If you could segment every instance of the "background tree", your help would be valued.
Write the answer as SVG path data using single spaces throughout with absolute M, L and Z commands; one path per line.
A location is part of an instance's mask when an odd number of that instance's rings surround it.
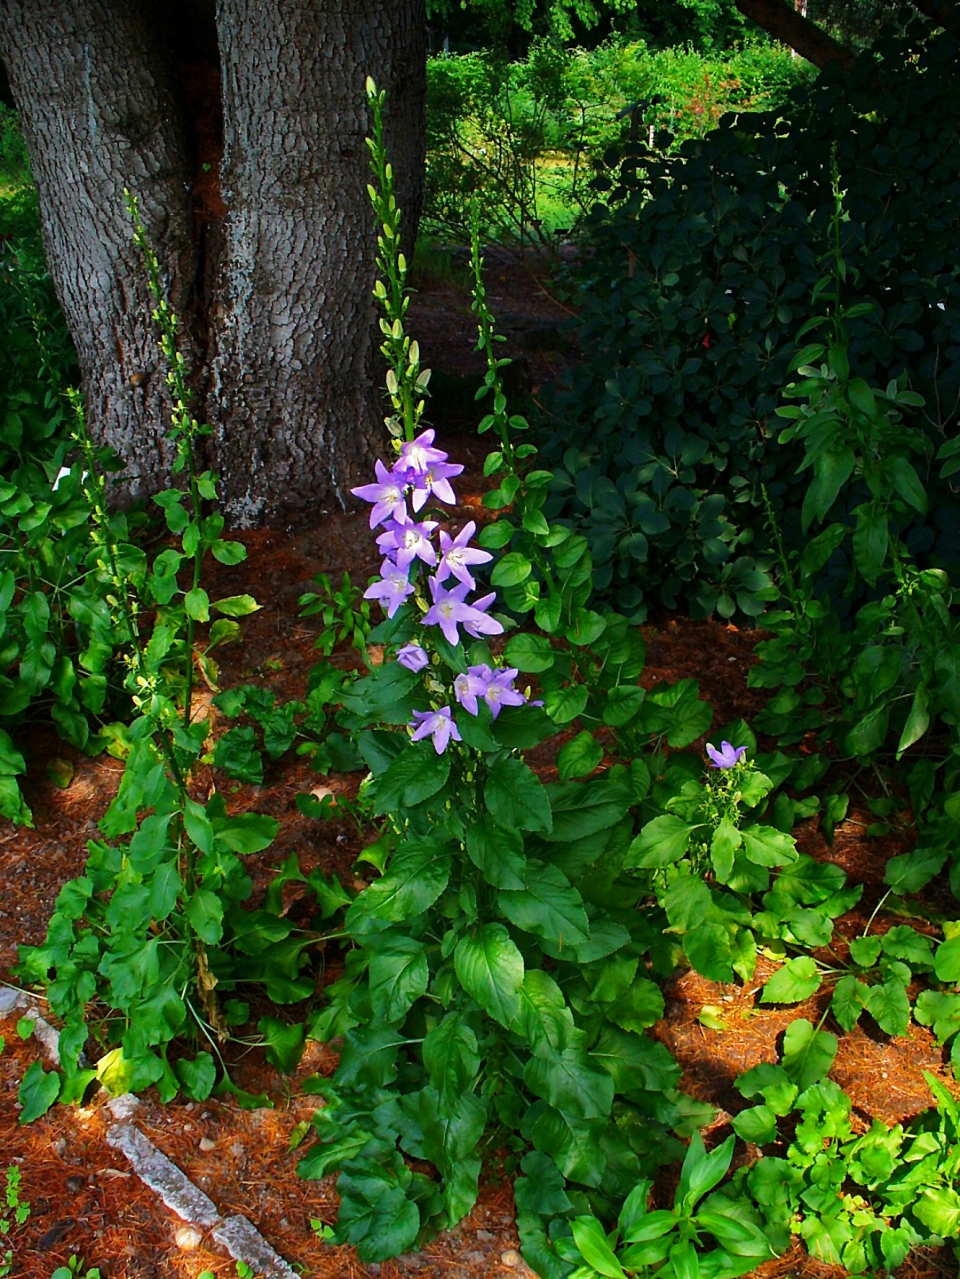
M 47 260 L 78 351 L 91 432 L 115 447 L 127 463 L 126 485 L 133 496 L 159 486 L 157 456 L 170 404 L 149 317 L 150 303 L 123 202 L 124 186 L 138 194 L 147 231 L 158 249 L 196 370 L 197 414 L 213 425 L 212 462 L 222 474 L 227 512 L 238 526 L 341 503 L 380 430 L 375 313 L 370 295 L 375 243 L 367 199 L 365 75 L 371 74 L 389 93 L 389 143 L 412 242 L 422 190 L 425 35 L 423 0 L 216 0 L 185 0 L 160 7 L 145 0 L 1 0 L 0 49 L 20 116 L 39 196 Z

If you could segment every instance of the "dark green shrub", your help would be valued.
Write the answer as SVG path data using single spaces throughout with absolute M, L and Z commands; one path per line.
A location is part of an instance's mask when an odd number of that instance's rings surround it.
M 582 363 L 544 398 L 555 432 L 547 454 L 561 478 L 553 509 L 582 521 L 593 551 L 599 587 L 615 590 L 620 607 L 641 618 L 652 601 L 672 607 L 682 600 L 695 613 L 760 612 L 763 577 L 752 557 L 768 538 L 760 488 L 765 483 L 790 539 L 798 532 L 797 454 L 778 445 L 773 417 L 803 323 L 817 310 L 813 296 L 833 214 L 832 169 L 835 162 L 847 212 L 841 248 L 849 269 L 846 300 L 874 304 L 850 323 L 851 360 L 862 376 L 881 387 L 903 373 L 926 401 L 923 420 L 933 446 L 954 430 L 960 406 L 960 279 L 955 256 L 960 234 L 960 103 L 956 39 L 912 25 L 904 36 L 890 37 L 862 56 L 848 77 L 827 69 L 809 90 L 796 90 L 782 111 L 727 118 L 701 142 L 687 141 L 675 157 L 651 153 L 641 143 L 610 160 L 606 202 L 592 209 L 588 244 L 578 276 Z M 952 566 L 958 554 L 953 497 L 927 474 L 932 493 L 928 521 L 906 534 L 911 550 Z

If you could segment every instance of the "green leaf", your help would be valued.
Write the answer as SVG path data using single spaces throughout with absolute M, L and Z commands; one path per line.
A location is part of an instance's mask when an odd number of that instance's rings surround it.
M 499 895 L 499 906 L 504 915 L 517 927 L 542 938 L 562 951 L 564 947 L 576 947 L 587 940 L 589 927 L 582 899 L 563 874 L 557 868 L 532 860 L 526 866 L 526 887 L 521 891 L 502 890 Z
M 661 1019 L 664 1012 L 664 997 L 661 989 L 656 983 L 645 978 L 638 978 L 631 985 L 630 989 L 603 1010 L 608 1020 L 628 1031 L 641 1032 Z
M 826 1076 L 837 1054 L 837 1038 L 828 1032 L 815 1029 L 807 1019 L 797 1019 L 788 1027 L 784 1037 L 783 1069 L 801 1092 Z
M 257 602 L 250 594 L 241 594 L 214 601 L 209 607 L 229 617 L 242 617 L 259 610 L 261 606 Z
M 577 1248 L 586 1263 L 596 1272 L 611 1279 L 626 1279 L 626 1275 L 607 1239 L 600 1223 L 593 1217 L 577 1217 L 570 1223 Z
M 635 801 L 631 785 L 614 779 L 609 772 L 588 782 L 573 782 L 551 784 L 545 788 L 553 816 L 553 828 L 542 837 L 549 843 L 568 843 L 589 838 L 616 825 L 624 816 Z
M 29 1123 L 46 1113 L 60 1095 L 61 1077 L 58 1072 L 45 1072 L 39 1061 L 33 1061 L 27 1069 L 18 1091 L 18 1099 L 23 1108 L 19 1116 L 20 1125 Z
M 247 855 L 262 851 L 271 845 L 279 832 L 280 824 L 275 818 L 263 814 L 245 813 L 213 821 L 215 842 L 241 855 Z
M 522 633 L 511 638 L 504 648 L 504 655 L 508 664 L 525 673 L 539 673 L 551 669 L 554 663 L 555 655 L 552 645 L 546 637 Z
M 562 1113 L 575 1119 L 596 1119 L 609 1115 L 614 1095 L 614 1084 L 609 1075 L 595 1068 L 579 1043 L 575 1043 L 548 1055 L 535 1055 L 528 1060 L 524 1068 L 524 1082 L 528 1088 Z
M 774 973 L 764 987 L 760 997 L 760 1003 L 798 1003 L 810 997 L 820 986 L 821 978 L 814 960 L 808 956 L 801 956 L 790 960 Z
M 926 733 L 930 723 L 929 702 L 925 686 L 921 684 L 915 691 L 909 714 L 897 746 L 897 759 L 899 760 L 903 753 Z
M 529 576 L 532 570 L 532 565 L 529 559 L 520 552 L 515 551 L 505 554 L 494 567 L 490 579 L 493 587 L 508 587 L 518 585 L 525 581 Z
M 425 993 L 429 980 L 429 973 L 424 944 L 410 937 L 398 937 L 379 947 L 371 956 L 369 967 L 369 986 L 371 1003 L 375 1016 L 380 1020 L 388 1023 L 401 1021 L 415 1001 Z
M 960 1194 L 948 1187 L 924 1188 L 914 1207 L 914 1212 L 918 1219 L 932 1231 L 944 1239 L 960 1235 Z
M 626 1032 L 609 1025 L 604 1025 L 596 1043 L 589 1053 L 590 1059 L 612 1076 L 617 1092 L 631 1093 L 639 1091 L 662 1092 L 675 1088 L 680 1079 L 680 1067 L 666 1048 L 645 1035 Z
M 904 1035 L 910 1020 L 910 1002 L 906 991 L 901 984 L 894 980 L 883 984 L 871 987 L 864 1001 L 866 1008 L 884 1032 L 893 1035 Z
M 412 1246 L 420 1230 L 420 1215 L 416 1204 L 407 1197 L 406 1188 L 387 1178 L 376 1164 L 368 1173 L 365 1169 L 341 1174 L 337 1184 L 341 1199 L 337 1228 L 338 1241 L 355 1244 L 360 1262 L 365 1264 L 384 1261 L 402 1253 Z
M 733 1154 L 735 1139 L 731 1136 L 708 1154 L 699 1131 L 694 1131 L 682 1166 L 680 1180 L 675 1196 L 675 1210 L 690 1209 L 722 1180 L 728 1170 Z
M 850 956 L 854 963 L 863 968 L 871 968 L 877 961 L 882 951 L 882 940 L 876 936 L 867 936 L 852 939 L 849 944 Z
M 201 888 L 196 890 L 185 904 L 185 915 L 201 940 L 211 946 L 219 941 L 222 935 L 223 904 L 219 896 L 211 890 Z
M 216 560 L 225 565 L 235 565 L 245 560 L 247 555 L 246 547 L 242 542 L 234 540 L 218 539 L 211 545 L 211 552 Z
M 546 711 L 552 721 L 558 726 L 562 726 L 574 720 L 585 709 L 589 696 L 589 689 L 584 684 L 569 684 L 547 692 L 544 699 Z
M 275 1016 L 265 1015 L 258 1022 L 258 1029 L 266 1041 L 266 1056 L 271 1065 L 283 1073 L 291 1073 L 296 1069 L 302 1055 L 305 1038 L 305 1025 L 301 1022 L 288 1023 Z
M 185 1095 L 195 1101 L 204 1101 L 209 1097 L 216 1081 L 216 1070 L 211 1053 L 199 1052 L 194 1060 L 184 1058 L 174 1063 L 174 1070 L 182 1085 Z
M 549 832 L 554 824 L 547 793 L 534 773 L 519 759 L 507 757 L 496 761 L 489 769 L 484 797 L 488 809 L 499 825 L 508 828 L 513 827 L 523 830 Z
M 187 592 L 184 597 L 184 605 L 187 615 L 196 621 L 205 622 L 209 620 L 210 601 L 207 593 L 202 587 L 195 587 Z
M 425 1036 L 422 1049 L 424 1062 L 432 1084 L 446 1105 L 471 1088 L 480 1066 L 477 1037 L 462 1013 L 450 1012 Z
M 390 922 L 401 922 L 421 915 L 433 904 L 446 887 L 450 873 L 450 853 L 440 842 L 425 840 L 402 844 L 391 856 L 386 875 L 368 886 L 354 901 L 344 918 L 347 931 L 362 934 L 377 930 L 378 926 Z
M 656 818 L 645 825 L 629 846 L 624 861 L 625 868 L 655 869 L 664 867 L 678 860 L 686 853 L 691 835 L 698 827 L 671 813 Z
M 757 865 L 768 867 L 775 867 L 785 865 L 796 860 L 798 856 L 794 839 L 788 834 L 766 825 L 758 825 L 742 830 L 744 852 L 748 860 Z
M 451 754 L 438 754 L 429 740 L 409 744 L 377 779 L 374 790 L 375 814 L 386 814 L 413 807 L 436 794 L 445 784 L 450 774 Z
M 603 759 L 604 749 L 589 731 L 584 730 L 564 745 L 558 753 L 556 762 L 559 776 L 562 782 L 588 775 L 594 771 Z
M 942 848 L 917 848 L 909 853 L 899 855 L 887 860 L 883 883 L 899 894 L 918 893 L 940 872 L 946 860 L 947 850 Z
M 844 1032 L 849 1033 L 857 1022 L 864 1008 L 864 997 L 868 989 L 867 985 L 852 975 L 846 975 L 838 982 L 831 999 L 831 1011 Z
M 513 1028 L 530 1046 L 534 1054 L 550 1058 L 572 1045 L 580 1044 L 580 1037 L 562 992 L 552 977 L 541 969 L 530 969 L 525 972 L 518 994 L 519 1008 Z
M 774 1141 L 777 1135 L 776 1113 L 764 1103 L 745 1110 L 734 1117 L 731 1124 L 735 1132 L 742 1140 L 762 1146 Z
M 943 942 L 937 949 L 934 960 L 934 971 L 940 981 L 950 984 L 960 982 L 960 933 L 948 940 Z
M 722 884 L 727 883 L 734 866 L 734 856 L 742 841 L 741 833 L 728 816 L 724 816 L 713 833 L 710 844 L 712 862 L 718 881 Z
M 489 814 L 482 814 L 478 820 L 466 830 L 465 845 L 469 858 L 480 871 L 487 883 L 496 888 L 515 890 L 524 890 L 526 864 L 523 854 L 523 837 L 518 830 L 497 825 Z
M 520 1011 L 519 992 L 524 976 L 524 964 L 521 954 L 510 938 L 505 926 L 497 923 L 489 923 L 476 928 L 461 939 L 454 953 L 454 962 L 457 975 L 463 987 L 496 1022 L 509 1028 L 516 1019 Z

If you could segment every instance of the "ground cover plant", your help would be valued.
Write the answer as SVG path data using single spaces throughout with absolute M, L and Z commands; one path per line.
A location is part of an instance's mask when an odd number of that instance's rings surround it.
M 829 767 L 823 752 L 784 753 L 741 721 L 717 726 L 693 679 L 644 688 L 645 644 L 625 617 L 597 600 L 589 541 L 549 511 L 553 474 L 540 465 L 524 419 L 509 412 L 476 235 L 474 303 L 487 370 L 482 433 L 493 433 L 485 507 L 499 516 L 482 530 L 443 526 L 462 469 L 425 424 L 429 375 L 408 325 L 407 270 L 381 130 L 382 95 L 369 85 L 389 435 L 373 475 L 356 490 L 384 560 L 379 579 L 304 601 L 370 661 L 352 673 L 324 658 L 292 704 L 254 683 L 222 688 L 215 654 L 256 606 L 249 594 L 208 594 L 204 560 L 240 565 L 244 548 L 224 537 L 213 475 L 197 470 L 187 377 L 153 257 L 138 227 L 177 403 L 174 431 L 184 486 L 157 496 L 171 543 L 150 560 L 105 505 L 102 471 L 78 424 L 77 482 L 98 540 L 91 581 L 101 585 L 135 718 L 111 734 L 125 771 L 82 876 L 63 887 L 45 944 L 24 952 L 22 975 L 42 982 L 62 1023 L 60 1073 L 29 1067 L 20 1090 L 24 1122 L 101 1084 L 205 1101 L 215 1089 L 256 1104 L 230 1077 L 228 1044 L 260 1042 L 277 1068 L 293 1069 L 307 1040 L 341 1043 L 337 1068 L 306 1083 L 325 1104 L 296 1134 L 304 1177 L 338 1173 L 339 1212 L 328 1233 L 374 1264 L 425 1241 L 474 1206 L 483 1165 L 501 1159 L 512 1172 L 523 1253 L 540 1275 L 744 1275 L 802 1236 L 814 1257 L 856 1273 L 897 1267 L 915 1245 L 942 1245 L 960 1236 L 958 1108 L 952 1090 L 930 1073 L 931 1109 L 903 1125 L 857 1123 L 849 1097 L 828 1076 L 843 1033 L 869 1018 L 884 1034 L 900 1035 L 915 1017 L 956 1056 L 960 937 L 948 909 L 934 916 L 917 894 L 941 869 L 923 848 L 887 866 L 888 896 L 857 938 L 837 929 L 863 891 L 837 867 L 799 851 L 792 826 L 821 802 L 802 797 Z M 787 1029 L 778 1059 L 740 1074 L 732 1134 L 707 1146 L 698 1131 L 715 1120 L 714 1108 L 680 1090 L 680 1065 L 650 1032 L 664 1014 L 662 983 L 680 965 L 724 985 L 755 979 L 765 959 L 759 1003 L 795 1007 L 822 990 L 830 995 L 818 1023 L 798 1016 Z M 348 815 L 362 833 L 361 865 L 376 876 L 364 887 L 301 868 L 292 854 L 257 897 L 250 872 L 278 831 L 273 817 L 231 809 L 224 777 L 256 782 L 265 763 L 292 749 L 311 755 L 323 773 L 355 767 L 365 775 L 353 800 L 304 793 L 299 808 L 323 822 Z M 822 351 L 807 350 L 795 396 L 812 408 L 792 421 L 841 433 L 878 426 L 871 399 L 841 371 L 842 332 L 835 327 Z M 916 492 L 901 464 L 871 494 L 850 538 L 875 582 L 884 561 L 862 529 Z M 811 519 L 829 516 L 831 437 L 811 458 Z M 340 943 L 343 964 L 318 998 L 317 944 Z M 532 753 L 560 730 L 556 781 L 543 781 Z M 215 741 L 196 682 L 228 720 L 245 718 Z M 287 888 L 301 886 L 310 909 L 299 927 L 283 907 Z M 852 423 L 836 384 L 863 416 Z M 753 1147 L 734 1169 L 737 1138 Z M 386 616 L 371 629 L 371 604 Z M 679 1180 L 656 1176 L 673 1163 Z

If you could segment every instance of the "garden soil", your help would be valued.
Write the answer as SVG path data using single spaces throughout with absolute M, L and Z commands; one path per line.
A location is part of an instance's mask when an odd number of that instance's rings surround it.
M 133 1118 L 143 1132 L 213 1200 L 221 1216 L 242 1213 L 293 1267 L 316 1279 L 482 1279 L 531 1275 L 519 1255 L 507 1152 L 487 1165 L 479 1202 L 467 1219 L 414 1254 L 364 1267 L 351 1249 L 324 1244 L 310 1223 L 336 1220 L 335 1177 L 308 1183 L 297 1178 L 291 1140 L 316 1109 L 317 1098 L 300 1094 L 305 1076 L 333 1074 L 337 1047 L 310 1043 L 296 1075 L 273 1072 L 259 1050 L 230 1044 L 231 1075 L 241 1089 L 270 1096 L 272 1107 L 243 1110 L 231 1097 L 163 1105 L 148 1091 Z M 0 1243 L 13 1251 L 12 1275 L 41 1279 L 76 1256 L 107 1279 L 196 1279 L 204 1270 L 224 1279 L 237 1269 L 209 1234 L 183 1226 L 104 1139 L 112 1119 L 103 1093 L 82 1107 L 56 1107 L 31 1125 L 19 1124 L 17 1090 L 24 1071 L 42 1052 L 35 1038 L 21 1039 L 16 1013 L 0 1022 L 0 1170 L 17 1165 L 30 1216 Z M 322 571 L 337 585 L 344 571 L 361 584 L 379 568 L 365 513 L 322 515 L 312 528 L 262 530 L 246 536 L 248 563 L 230 570 L 217 565 L 213 590 L 252 592 L 263 607 L 244 623 L 243 643 L 222 651 L 222 684 L 261 683 L 283 700 L 303 695 L 319 628 L 315 618 L 300 619 L 297 601 Z M 21 739 L 30 755 L 26 794 L 34 814 L 34 829 L 0 826 L 0 978 L 12 982 L 18 944 L 40 943 L 60 885 L 83 870 L 85 847 L 118 785 L 122 764 L 108 756 L 82 757 L 38 724 Z M 665 1018 L 653 1030 L 683 1067 L 682 1088 L 718 1109 L 705 1135 L 708 1145 L 724 1138 L 739 1098 L 731 1085 L 742 1070 L 777 1057 L 779 1038 L 794 1017 L 820 1018 L 825 994 L 789 1010 L 758 1005 L 758 991 L 774 966 L 761 958 L 754 980 L 743 986 L 721 986 L 686 971 L 667 985 Z M 427 277 L 411 311 L 411 331 L 419 338 L 425 361 L 439 369 L 438 442 L 468 467 L 458 486 L 462 506 L 451 522 L 490 518 L 482 505 L 484 440 L 471 433 L 476 417 L 472 392 L 484 367 L 470 351 L 476 331 L 457 272 Z M 200 793 L 222 784 L 232 810 L 270 813 L 282 823 L 278 839 L 251 870 L 258 893 L 292 851 L 306 873 L 318 866 L 358 886 L 359 837 L 348 821 L 318 822 L 300 815 L 295 796 L 319 787 L 350 795 L 358 776 L 320 776 L 296 755 L 267 766 L 262 786 L 241 786 L 212 775 L 196 779 Z M 765 697 L 745 684 L 758 634 L 720 621 L 667 617 L 642 629 L 648 646 L 643 685 L 694 677 L 713 708 L 716 726 L 757 713 Z M 869 1024 L 843 1037 L 832 1075 L 853 1099 L 855 1121 L 865 1129 L 873 1115 L 893 1124 L 924 1110 L 932 1102 L 921 1073 L 925 1068 L 959 1091 L 931 1034 L 919 1026 L 893 1039 Z M 545 284 L 542 274 L 497 252 L 488 272 L 488 300 L 510 333 L 521 379 L 533 390 L 573 356 L 564 325 L 570 313 Z M 801 851 L 837 862 L 866 888 L 861 906 L 838 922 L 837 949 L 862 930 L 881 895 L 884 862 L 912 845 L 908 827 L 869 839 L 870 810 L 855 801 L 830 847 L 813 818 L 795 829 Z M 841 1272 L 815 1261 L 797 1247 L 756 1273 L 769 1279 L 837 1279 Z M 949 1250 L 918 1250 L 900 1270 L 903 1279 L 934 1279 L 958 1274 Z M 316 955 L 318 985 L 335 977 L 339 959 L 333 950 Z M 555 778 L 555 742 L 532 760 L 545 781 Z M 200 698 L 215 734 L 219 727 L 208 694 Z M 298 911 L 296 884 L 284 902 L 288 913 Z M 334 662 L 356 665 L 355 653 L 335 653 Z M 711 1008 L 711 1030 L 697 1018 L 705 1006 Z M 890 926 L 881 913 L 873 927 Z

